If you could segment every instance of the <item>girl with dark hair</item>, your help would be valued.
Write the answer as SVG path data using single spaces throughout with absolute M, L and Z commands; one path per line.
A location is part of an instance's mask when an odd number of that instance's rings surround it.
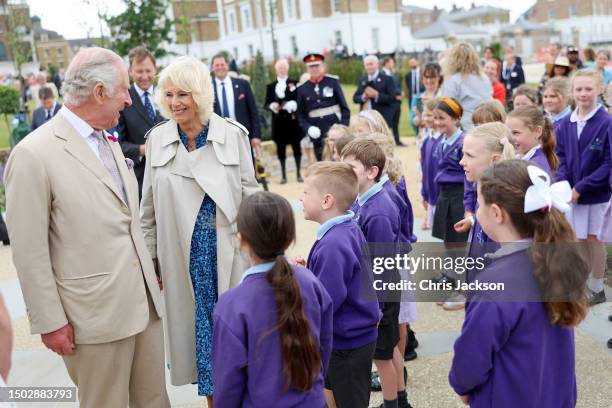
M 240 285 L 221 296 L 215 308 L 212 355 L 213 365 L 214 405 L 225 408 L 242 407 L 324 407 L 323 375 L 328 363 L 332 345 L 332 321 L 333 309 L 330 297 L 316 276 L 306 268 L 289 265 L 283 252 L 295 241 L 295 222 L 292 207 L 287 200 L 276 194 L 268 192 L 259 192 L 242 200 L 237 218 L 237 237 L 241 250 L 248 255 L 252 266 L 244 272 Z
M 505 406 L 520 407 L 574 407 L 577 399 L 575 368 L 574 329 L 587 315 L 586 282 L 589 268 L 575 242 L 575 236 L 562 211 L 568 211 L 572 190 L 566 181 L 550 186 L 550 177 L 540 168 L 522 160 L 510 160 L 495 164 L 484 172 L 478 183 L 478 203 L 477 218 L 485 233 L 495 241 L 501 243 L 501 248 L 488 256 L 493 262 L 477 274 L 480 284 L 504 284 L 504 290 L 493 291 L 477 290 L 470 293 L 461 334 L 454 345 L 455 352 L 449 377 L 450 384 L 464 402 L 474 408 Z
M 552 178 L 559 166 L 559 160 L 555 152 L 556 146 L 556 139 L 553 131 L 553 127 L 550 121 L 541 109 L 535 106 L 525 106 L 516 109 L 510 112 L 506 121 L 506 125 L 510 128 L 517 153 L 522 160 L 530 160 L 539 166 L 549 174 Z

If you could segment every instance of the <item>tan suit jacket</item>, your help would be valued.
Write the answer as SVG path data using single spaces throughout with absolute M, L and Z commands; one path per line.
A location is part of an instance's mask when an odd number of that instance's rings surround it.
M 7 220 L 14 260 L 28 312 L 32 333 L 47 333 L 57 330 L 69 322 L 74 326 L 76 344 L 93 344 L 110 342 L 128 337 L 143 331 L 149 323 L 149 309 L 145 287 L 147 287 L 158 315 L 162 316 L 164 307 L 150 255 L 147 250 L 140 226 L 137 183 L 133 170 L 129 169 L 118 143 L 109 141 L 129 199 L 126 204 L 110 174 L 82 137 L 63 115 L 59 114 L 25 138 L 11 153 L 6 170 Z
M 176 121 L 170 120 L 156 126 L 148 134 L 146 144 L 146 160 L 141 207 L 141 222 L 149 252 L 158 258 L 164 283 L 164 293 L 166 305 L 166 316 L 165 320 L 167 356 L 170 365 L 171 381 L 175 386 L 197 381 L 195 349 L 195 303 L 189 267 L 191 242 L 194 226 L 205 195 L 209 195 L 216 204 L 217 266 L 217 286 L 219 295 L 239 283 L 245 266 L 235 238 L 236 226 L 234 221 L 243 198 L 259 190 L 254 171 L 246 129 L 238 123 L 213 114 L 209 121 L 208 142 L 205 147 L 188 152 L 180 140 Z

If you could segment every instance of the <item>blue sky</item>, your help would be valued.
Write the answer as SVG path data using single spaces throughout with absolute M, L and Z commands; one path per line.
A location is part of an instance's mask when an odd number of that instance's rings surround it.
M 44 28 L 57 31 L 67 39 L 87 37 L 88 32 L 93 36 L 100 36 L 99 20 L 97 16 L 98 6 L 102 13 L 107 13 L 111 15 L 117 14 L 122 11 L 122 0 L 28 0 L 32 13 L 41 17 Z M 468 8 L 473 2 L 477 5 L 487 5 L 511 9 L 511 18 L 513 22 L 523 12 L 536 2 L 533 0 L 514 0 L 510 1 L 496 0 L 479 1 L 475 0 L 440 0 L 424 2 L 425 1 L 403 0 L 404 4 L 418 5 L 422 7 L 433 7 L 434 3 L 439 7 L 449 9 L 455 4 Z

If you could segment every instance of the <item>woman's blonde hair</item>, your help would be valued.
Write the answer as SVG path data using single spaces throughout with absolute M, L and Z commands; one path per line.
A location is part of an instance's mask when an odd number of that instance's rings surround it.
M 377 132 L 362 136 L 364 139 L 371 140 L 377 143 L 384 152 L 386 159 L 385 169 L 391 183 L 396 186 L 403 176 L 403 165 L 400 159 L 394 156 L 394 140 L 384 133 Z
M 472 128 L 468 133 L 468 136 L 482 141 L 489 152 L 500 154 L 500 160 L 509 160 L 515 158 L 515 151 L 513 146 L 510 141 L 512 136 L 509 128 L 504 124 L 500 122 L 489 122 Z
M 472 115 L 472 121 L 475 127 L 476 126 L 492 122 L 499 122 L 504 123 L 506 118 L 506 113 L 504 108 L 500 101 L 496 99 L 492 100 L 483 102 L 476 107 Z
M 450 77 L 450 76 L 458 73 L 464 76 L 466 76 L 470 74 L 481 75 L 480 59 L 473 46 L 467 43 L 459 43 L 452 46 L 445 57 L 444 62 L 444 73 L 445 77 Z
M 391 132 L 386 122 L 380 113 L 374 110 L 366 110 L 358 112 L 359 114 L 351 118 L 349 126 L 349 131 L 354 134 L 373 133 L 382 133 L 387 135 L 392 138 Z
M 545 91 L 548 89 L 552 90 L 553 92 L 566 99 L 566 103 L 570 99 L 571 95 L 570 84 L 569 78 L 561 76 L 559 77 L 554 77 L 547 80 L 543 90 Z
M 155 101 L 160 112 L 163 116 L 169 119 L 173 118 L 171 110 L 165 100 L 165 92 L 169 86 L 173 86 L 183 91 L 191 93 L 195 103 L 198 108 L 198 114 L 202 125 L 206 125 L 213 112 L 214 96 L 214 91 L 211 76 L 209 71 L 205 64 L 193 57 L 187 56 L 183 56 L 176 59 L 167 67 L 161 73 L 155 93 Z

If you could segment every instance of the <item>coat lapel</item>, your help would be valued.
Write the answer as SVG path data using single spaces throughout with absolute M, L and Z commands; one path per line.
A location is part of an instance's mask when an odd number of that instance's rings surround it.
M 224 120 L 218 116 L 213 115 L 209 122 L 208 140 L 212 143 L 207 143 L 206 147 L 194 151 L 189 153 L 191 170 L 196 181 L 204 191 L 207 194 L 214 200 L 217 206 L 226 216 L 228 220 L 233 220 L 237 214 L 237 210 L 231 198 L 231 194 L 227 193 L 227 182 L 224 177 L 225 171 L 224 166 L 221 162 L 216 151 L 220 146 L 215 145 L 225 145 L 225 131 Z
M 114 193 L 123 205 L 126 205 L 123 200 L 122 196 L 110 174 L 92 150 L 84 139 L 62 115 L 56 115 L 53 119 L 53 126 L 56 137 L 66 140 L 65 150 L 83 165 Z

